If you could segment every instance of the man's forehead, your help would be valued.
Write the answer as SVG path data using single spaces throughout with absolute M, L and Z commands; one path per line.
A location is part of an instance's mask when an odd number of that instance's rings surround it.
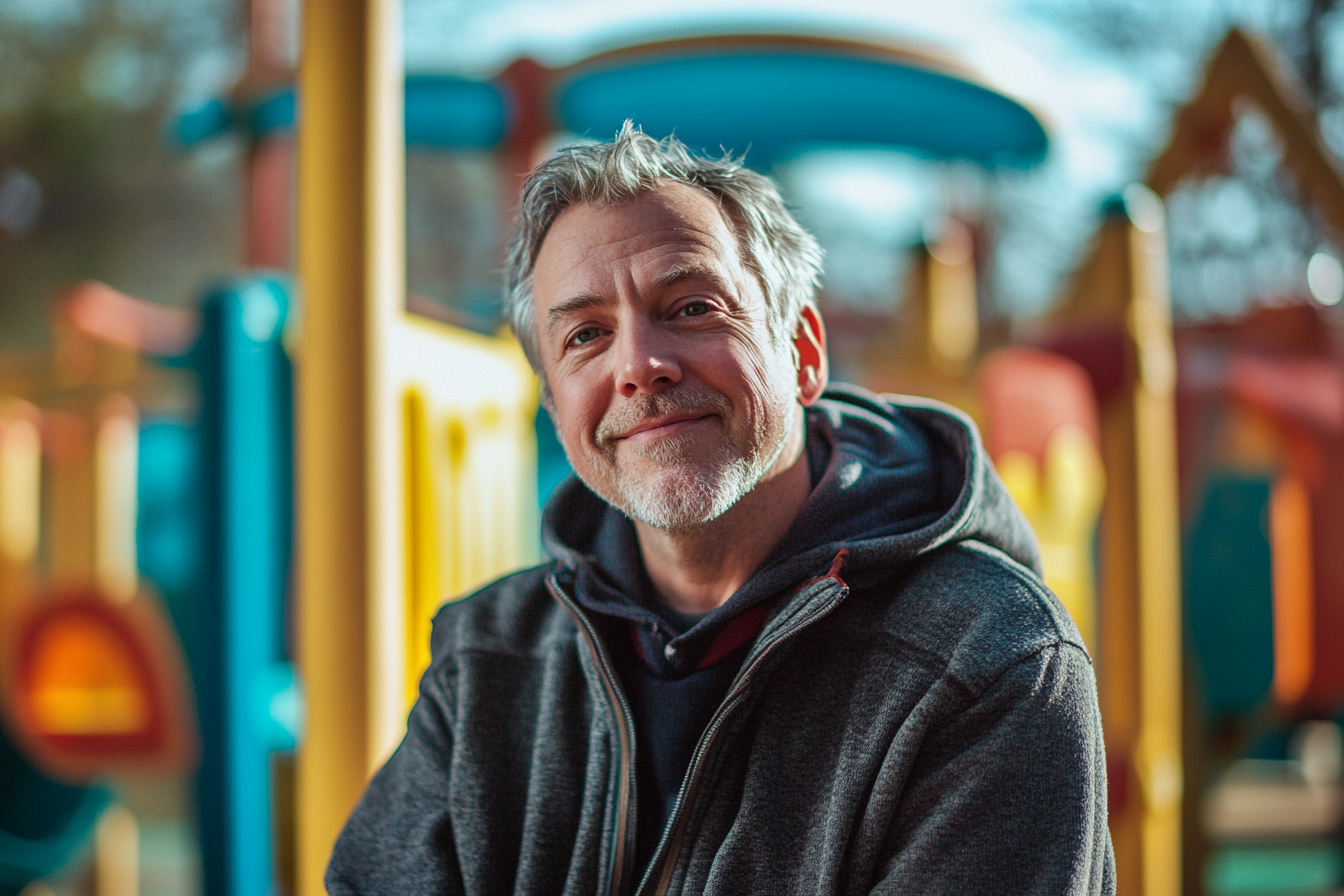
M 626 201 L 613 205 L 583 204 L 569 207 L 557 216 L 539 250 L 536 268 L 575 268 L 587 263 L 613 262 L 642 255 L 674 254 L 683 252 L 736 258 L 737 252 L 736 234 L 715 200 L 700 190 L 681 184 L 667 184 Z

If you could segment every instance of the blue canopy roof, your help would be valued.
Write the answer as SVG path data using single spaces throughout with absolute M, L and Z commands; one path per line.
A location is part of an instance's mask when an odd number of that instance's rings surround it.
M 1043 127 L 1033 114 L 1017 102 L 937 62 L 886 48 L 843 41 L 789 37 L 748 36 L 683 40 L 623 49 L 553 73 L 547 99 L 553 121 L 562 131 L 609 139 L 629 117 L 654 137 L 673 133 L 696 149 L 748 151 L 747 161 L 759 168 L 802 148 L 855 146 L 899 148 L 933 158 L 968 159 L 986 166 L 1030 166 L 1044 157 L 1049 142 Z M 504 141 L 515 123 L 515 105 L 505 84 L 449 76 L 408 76 L 405 97 L 406 142 L 412 147 L 490 150 Z M 217 99 L 177 118 L 175 135 L 188 146 L 235 127 L 258 137 L 294 127 L 295 100 L 292 86 L 263 95 L 239 109 Z
M 673 133 L 693 148 L 749 150 L 748 161 L 759 167 L 803 145 L 894 146 L 931 157 L 969 159 L 987 166 L 1029 166 L 1043 158 L 1049 141 L 1038 119 L 1016 101 L 970 80 L 907 60 L 840 55 L 830 48 L 747 46 L 695 54 L 625 59 L 578 70 L 562 80 L 555 95 L 559 122 L 570 132 L 606 138 L 628 117 L 656 137 Z
M 504 139 L 509 118 L 507 100 L 494 83 L 449 76 L 414 75 L 406 78 L 404 99 L 406 139 L 408 146 L 457 150 L 494 148 Z M 297 111 L 294 87 L 283 87 L 257 97 L 240 109 L 232 108 L 221 99 L 212 100 L 179 116 L 175 123 L 175 137 L 182 145 L 189 146 L 238 127 L 257 138 L 293 129 Z

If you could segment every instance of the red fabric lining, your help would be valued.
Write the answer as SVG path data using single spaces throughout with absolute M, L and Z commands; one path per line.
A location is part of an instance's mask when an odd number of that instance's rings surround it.
M 702 670 L 711 666 L 749 640 L 757 636 L 763 628 L 770 609 L 769 603 L 762 603 L 743 612 L 729 621 L 719 633 L 709 651 L 696 668 Z
M 649 655 L 644 646 L 637 623 L 632 620 L 628 621 L 630 637 L 635 649 L 641 660 L 646 666 L 652 667 L 657 666 L 653 658 Z
M 730 620 L 720 631 L 710 649 L 698 665 L 697 671 L 710 667 L 748 641 L 755 638 L 763 628 L 770 612 L 772 602 L 765 602 L 749 609 Z M 806 583 L 804 588 L 833 577 L 843 586 L 848 587 L 839 574 L 849 551 L 843 548 L 836 555 L 827 573 Z M 649 666 L 654 666 L 658 663 L 647 653 L 637 624 L 631 620 L 628 624 L 631 639 L 642 661 Z
M 711 648 L 696 668 L 705 669 L 714 664 L 749 640 L 755 638 L 763 628 L 769 613 L 771 602 L 766 602 L 758 605 L 740 614 L 728 622 L 720 632 Z M 845 559 L 849 553 L 847 549 L 842 549 L 837 554 L 826 574 L 810 581 L 804 587 L 832 578 L 836 579 L 842 586 L 848 587 L 839 574 Z
M 833 561 L 831 566 L 826 574 L 811 580 L 803 586 L 805 588 L 811 585 L 829 578 L 835 578 L 843 587 L 848 587 L 847 583 L 841 578 L 840 573 L 844 560 L 849 554 L 848 549 L 841 549 L 837 554 Z

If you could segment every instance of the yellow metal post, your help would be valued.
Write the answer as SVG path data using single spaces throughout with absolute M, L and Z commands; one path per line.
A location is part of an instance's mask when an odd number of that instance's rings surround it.
M 979 347 L 977 291 L 973 238 L 967 227 L 952 219 L 945 223 L 935 239 L 916 248 L 909 275 L 904 309 L 895 341 L 896 351 L 888 358 L 898 390 L 945 400 L 975 415 L 978 409 L 972 375 Z
M 41 513 L 40 487 L 42 467 L 39 412 L 30 404 L 19 400 L 0 398 L 0 624 L 8 625 L 9 612 L 17 610 L 32 584 L 39 540 Z
M 399 3 L 395 0 L 314 0 L 304 5 L 299 82 L 297 263 L 303 306 L 297 383 L 299 656 L 307 703 L 306 732 L 297 767 L 297 870 L 299 894 L 321 894 L 324 869 L 336 836 L 372 770 L 396 738 L 404 700 L 399 601 L 389 600 L 388 577 L 399 574 L 400 488 L 386 456 L 397 448 L 399 407 L 390 407 L 381 380 L 385 325 L 404 303 L 404 153 Z
M 1127 797 L 1112 807 L 1111 828 L 1116 854 L 1118 891 L 1126 896 L 1177 896 L 1181 887 L 1181 700 L 1182 688 L 1179 529 L 1175 421 L 1175 359 L 1171 333 L 1164 224 L 1161 201 L 1144 187 L 1132 187 L 1111 211 L 1100 232 L 1097 245 L 1073 284 L 1072 293 L 1053 318 L 1068 329 L 1113 334 L 1120 342 L 1124 368 L 1120 386 L 1101 400 L 1102 451 L 1107 481 L 1101 528 L 1099 689 L 1105 736 L 1113 773 L 1126 779 L 1112 781 L 1113 797 L 1128 790 Z
M 386 759 L 405 731 L 405 711 L 428 659 L 429 624 L 442 601 L 536 559 L 535 448 L 532 423 L 537 404 L 537 384 L 516 342 L 471 334 L 408 314 L 405 307 L 404 152 L 399 10 L 395 0 L 319 0 L 305 7 L 298 145 L 298 264 L 303 303 L 298 372 L 298 511 L 300 664 L 307 701 L 307 723 L 296 779 L 298 892 L 318 895 L 333 843 L 370 774 Z
M 943 228 L 936 241 L 924 247 L 919 262 L 924 288 L 919 337 L 925 348 L 925 361 L 943 375 L 963 379 L 969 375 L 978 347 L 978 312 L 973 240 L 967 227 L 951 220 Z

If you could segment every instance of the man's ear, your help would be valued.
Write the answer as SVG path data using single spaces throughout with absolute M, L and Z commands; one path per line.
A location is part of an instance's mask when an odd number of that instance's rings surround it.
M 810 303 L 802 307 L 793 337 L 792 345 L 798 377 L 798 401 L 803 407 L 811 406 L 820 398 L 828 382 L 828 366 L 825 329 L 818 309 Z

